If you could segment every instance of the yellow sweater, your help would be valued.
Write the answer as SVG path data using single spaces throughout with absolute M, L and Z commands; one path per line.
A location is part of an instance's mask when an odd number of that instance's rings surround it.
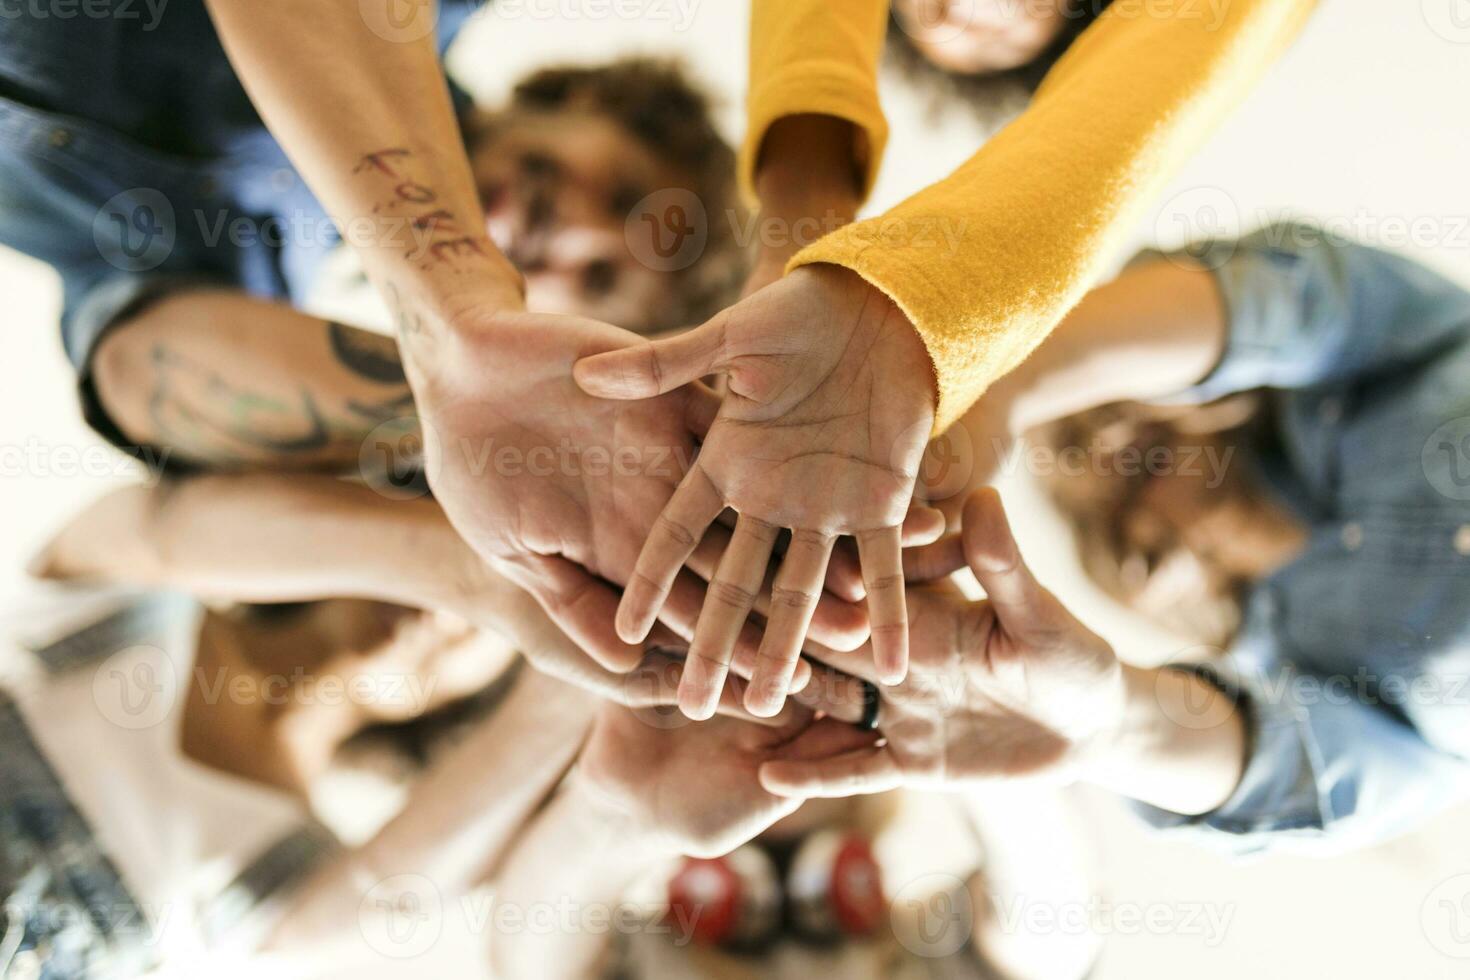
M 1022 361 L 1090 287 L 1166 181 L 1252 86 L 1305 22 L 1315 0 L 1230 0 L 1217 20 L 1209 5 L 1116 0 L 1050 71 L 1029 107 L 947 179 L 926 188 L 880 217 L 858 222 L 823 238 L 794 257 L 790 267 L 829 262 L 852 269 L 892 298 L 914 323 L 934 361 L 939 387 L 936 432 L 957 421 L 993 381 Z M 888 134 L 877 96 L 877 66 L 887 20 L 888 0 L 753 0 L 749 124 L 741 159 L 742 182 L 750 191 L 756 153 L 769 126 L 780 117 L 801 113 L 827 114 L 850 120 L 867 135 L 866 185 L 871 188 Z

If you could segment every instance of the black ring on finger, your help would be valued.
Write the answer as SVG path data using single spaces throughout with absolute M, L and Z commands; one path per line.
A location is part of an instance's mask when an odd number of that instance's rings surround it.
M 866 680 L 862 680 L 863 690 L 863 714 L 861 720 L 855 724 L 860 730 L 873 731 L 877 729 L 880 706 L 880 691 L 876 685 Z

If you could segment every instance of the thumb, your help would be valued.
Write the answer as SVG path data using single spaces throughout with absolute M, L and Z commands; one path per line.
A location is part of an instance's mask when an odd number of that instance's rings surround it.
M 1042 617 L 1047 607 L 1042 601 L 1042 590 L 1022 558 L 1007 519 L 999 494 L 994 488 L 986 487 L 974 492 L 966 501 L 963 512 L 962 542 L 966 561 L 986 594 L 1002 624 L 1011 631 L 1024 632 Z
M 703 325 L 680 334 L 582 358 L 573 367 L 574 378 L 583 391 L 596 397 L 627 400 L 655 397 L 725 368 L 725 332 L 722 318 L 717 318 Z

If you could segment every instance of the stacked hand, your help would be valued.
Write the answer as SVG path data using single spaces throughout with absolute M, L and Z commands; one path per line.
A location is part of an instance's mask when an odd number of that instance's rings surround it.
M 628 644 L 645 637 L 661 610 L 681 601 L 678 577 L 708 529 L 727 506 L 739 514 L 732 541 L 722 557 L 697 622 L 680 691 L 680 706 L 691 718 L 708 718 L 718 702 L 736 643 L 783 529 L 792 533 L 774 582 L 772 609 L 745 704 L 754 713 L 773 716 L 781 709 L 823 586 L 836 540 L 843 535 L 855 536 L 867 595 L 874 675 L 886 683 L 899 683 L 907 670 L 908 642 L 901 555 L 904 526 L 916 535 L 943 527 L 940 515 L 927 509 L 909 513 L 919 459 L 930 435 L 935 401 L 933 374 L 927 353 L 911 324 L 886 296 L 849 271 L 835 267 L 809 267 L 762 289 L 704 325 L 676 337 L 628 346 L 582 360 L 575 366 L 578 385 L 612 405 L 654 407 L 694 390 L 704 375 L 725 374 L 729 386 L 694 464 L 667 503 L 643 546 L 617 612 L 617 635 Z
M 780 759 L 803 759 L 843 752 L 872 742 L 872 736 L 831 718 L 818 719 L 812 712 L 791 704 L 770 726 L 721 716 L 701 723 L 669 726 L 665 720 L 609 703 L 601 707 L 582 755 L 579 776 L 590 793 L 630 828 L 654 840 L 667 852 L 701 856 L 719 856 L 755 836 L 799 806 L 799 800 L 769 792 L 761 786 L 758 775 L 761 765 Z
M 572 380 L 572 366 L 579 358 L 627 347 L 638 338 L 613 327 L 578 318 L 486 309 L 461 316 L 458 330 L 433 342 L 455 345 L 437 360 L 452 367 L 417 386 L 430 481 L 456 529 L 485 560 L 522 587 L 603 667 L 628 671 L 644 657 L 643 635 L 622 643 L 611 629 L 618 600 L 614 586 L 634 581 L 636 556 L 695 454 L 696 441 L 710 425 L 719 402 L 708 388 L 694 382 L 641 401 L 614 401 L 588 396 Z M 671 578 L 662 619 L 679 635 L 691 637 L 703 598 L 702 582 L 688 573 Z M 823 603 L 813 630 L 835 644 L 849 648 L 861 642 L 865 626 L 859 609 L 831 600 Z M 692 567 L 710 577 L 729 534 L 720 526 L 691 542 Z M 743 639 L 753 654 L 755 635 Z
M 987 594 L 986 600 L 970 602 L 950 582 L 918 587 L 908 591 L 913 656 L 909 675 L 903 684 L 885 689 L 878 721 L 884 741 L 823 757 L 771 761 L 761 768 L 761 782 L 770 791 L 795 797 L 836 796 L 883 791 L 903 785 L 951 786 L 968 780 L 1065 773 L 1119 726 L 1125 709 L 1123 671 L 1110 646 L 1079 623 L 1052 594 L 1040 587 L 1020 556 L 996 493 L 988 488 L 977 492 L 966 502 L 961 543 L 964 558 Z M 820 655 L 830 666 L 871 679 L 874 670 L 865 652 L 828 652 Z M 933 547 L 937 550 L 954 547 L 949 540 Z

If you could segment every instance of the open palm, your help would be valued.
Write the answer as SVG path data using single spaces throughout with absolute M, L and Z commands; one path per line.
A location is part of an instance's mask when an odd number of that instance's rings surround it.
M 953 583 L 936 583 L 909 590 L 912 670 L 903 684 L 884 690 L 878 721 L 886 743 L 818 760 L 772 762 L 762 770 L 763 784 L 774 791 L 807 796 L 877 792 L 903 785 L 951 786 L 970 780 L 1031 775 L 1063 776 L 1099 736 L 1114 726 L 1123 706 L 1122 669 L 1108 644 L 1080 624 L 1052 594 L 1039 586 L 1021 559 L 993 489 L 974 493 L 965 507 L 963 545 L 967 562 L 986 591 L 987 599 L 970 602 Z M 821 654 L 830 666 L 863 677 L 872 667 L 861 652 Z
M 793 532 L 776 581 L 777 597 L 747 704 L 754 712 L 771 714 L 780 709 L 837 536 L 856 536 L 866 586 L 878 674 L 889 682 L 899 681 L 906 670 L 907 638 L 901 569 L 901 526 L 909 509 L 919 460 L 930 434 L 935 399 L 932 366 L 913 326 L 886 296 L 844 268 L 816 267 L 797 270 L 688 333 L 584 361 L 576 367 L 579 385 L 610 400 L 661 397 L 710 373 L 725 373 L 730 387 L 706 440 L 704 452 L 672 498 L 639 556 L 636 573 L 619 609 L 618 632 L 628 642 L 645 635 L 704 529 L 728 506 L 740 515 L 696 630 L 681 704 L 692 717 L 707 717 L 717 700 L 733 643 L 782 528 Z

